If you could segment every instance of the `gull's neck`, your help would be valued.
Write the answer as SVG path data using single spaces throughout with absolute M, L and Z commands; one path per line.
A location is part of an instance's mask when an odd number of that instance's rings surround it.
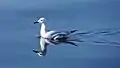
M 44 37 L 46 33 L 47 32 L 45 23 L 43 23 L 42 22 L 41 27 L 40 33 L 42 37 Z

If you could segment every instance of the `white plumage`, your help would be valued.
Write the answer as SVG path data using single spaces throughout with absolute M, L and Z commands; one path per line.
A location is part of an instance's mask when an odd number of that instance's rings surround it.
M 68 41 L 69 35 L 70 34 L 76 31 L 77 30 L 67 31 L 47 31 L 47 29 L 45 23 L 45 18 L 41 18 L 36 22 L 33 23 L 35 24 L 36 23 L 40 23 L 41 24 L 40 35 L 40 48 L 39 49 L 41 50 L 36 51 L 38 50 L 32 50 L 40 56 L 45 56 L 47 51 L 47 45 L 53 44 L 51 45 L 55 44 L 53 45 L 64 43 L 71 44 L 77 46 L 76 44 L 70 41 Z

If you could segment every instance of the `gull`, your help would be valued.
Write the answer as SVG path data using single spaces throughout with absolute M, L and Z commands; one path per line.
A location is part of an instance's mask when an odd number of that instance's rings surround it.
M 73 33 L 74 33 L 78 30 L 64 31 L 59 31 L 51 30 L 47 30 L 46 25 L 46 19 L 42 17 L 42 19 L 41 17 L 38 21 L 34 22 L 34 24 L 38 23 L 41 24 L 40 34 L 41 35 L 37 37 L 40 39 L 39 46 L 39 50 L 34 50 L 32 51 L 36 53 L 40 56 L 45 56 L 47 52 L 47 46 L 50 45 L 57 45 L 62 43 L 69 44 L 76 46 L 79 46 L 73 42 L 75 41 L 78 42 L 82 42 L 82 41 L 71 37 Z
M 108 30 L 94 31 L 82 32 L 76 33 L 78 30 L 61 31 L 52 30 L 48 30 L 46 26 L 46 19 L 43 17 L 42 17 L 37 21 L 33 23 L 35 24 L 37 23 L 41 25 L 40 32 L 39 36 L 36 37 L 38 37 L 40 41 L 39 42 L 39 50 L 33 50 L 33 52 L 34 52 L 40 56 L 46 56 L 47 50 L 47 46 L 50 45 L 66 44 L 70 44 L 75 46 L 79 46 L 74 42 L 83 42 L 87 41 L 82 39 L 93 37 L 91 38 L 93 38 L 94 35 L 99 35 L 108 36 L 115 35 L 120 33 L 120 30 L 116 31 L 112 30 Z M 120 47 L 120 43 L 116 42 L 110 42 L 106 40 L 103 39 L 102 41 L 98 41 L 96 40 L 91 42 L 98 44 L 106 44 L 104 45 L 108 44 L 108 46 L 113 46 Z M 80 38 L 77 37 L 79 36 Z M 110 45 L 111 44 L 113 45 Z

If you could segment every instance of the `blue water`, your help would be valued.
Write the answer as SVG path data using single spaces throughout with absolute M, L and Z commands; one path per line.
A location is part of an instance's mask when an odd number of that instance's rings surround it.
M 118 1 L 113 1 L 83 2 L 74 2 L 70 1 L 70 3 L 65 2 L 65 5 L 61 0 L 58 6 L 55 0 L 55 5 L 52 5 L 53 8 L 49 7 L 49 4 L 47 9 L 46 7 L 39 8 L 39 4 L 37 2 L 37 6 L 30 6 L 30 4 L 27 5 L 27 8 L 24 3 L 23 5 L 18 3 L 14 4 L 10 3 L 11 7 L 2 7 L 0 4 L 1 9 L 0 14 L 0 68 L 33 68 L 37 67 L 46 68 L 93 68 L 120 68 L 120 48 L 115 47 L 103 46 L 99 46 L 87 43 L 79 43 L 80 47 L 75 47 L 70 45 L 50 46 L 48 48 L 48 52 L 46 57 L 40 57 L 36 55 L 36 54 L 32 52 L 33 49 L 37 49 L 39 44 L 37 38 L 35 38 L 35 35 L 39 33 L 39 25 L 33 25 L 33 22 L 38 19 L 35 17 L 41 17 L 43 16 L 47 18 L 47 23 L 46 23 L 49 29 L 58 30 L 64 30 L 77 29 L 81 31 L 87 31 L 100 29 L 104 29 L 111 28 L 109 29 L 119 28 L 120 26 L 120 10 L 119 5 L 120 7 L 120 2 Z M 116 41 L 120 42 L 119 41 L 120 39 L 120 35 L 117 35 L 108 40 Z M 30 3 L 32 4 L 31 0 Z M 51 1 L 50 4 L 52 4 Z M 104 37 L 107 38 L 109 37 Z

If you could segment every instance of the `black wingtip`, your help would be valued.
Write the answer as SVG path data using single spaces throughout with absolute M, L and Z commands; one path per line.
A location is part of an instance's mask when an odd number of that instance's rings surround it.
M 73 33 L 79 30 L 72 30 L 71 33 Z

